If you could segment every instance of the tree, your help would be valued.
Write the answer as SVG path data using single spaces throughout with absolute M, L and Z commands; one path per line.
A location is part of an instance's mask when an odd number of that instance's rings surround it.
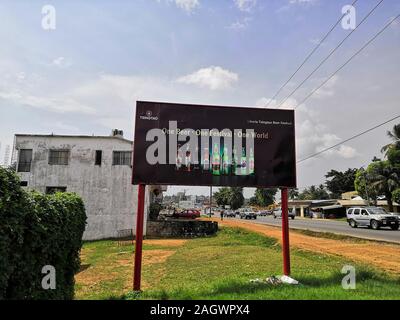
M 255 194 L 255 201 L 257 205 L 265 207 L 266 206 L 273 204 L 275 200 L 275 196 L 278 190 L 276 189 L 257 188 Z
M 389 211 L 393 211 L 393 206 L 392 193 L 400 184 L 399 177 L 394 168 L 389 161 L 381 161 L 379 162 L 374 162 L 369 165 L 367 170 L 372 186 L 377 189 L 380 193 L 384 194 L 388 203 Z
M 257 206 L 258 204 L 256 196 L 254 196 L 250 198 L 249 201 L 249 205 L 253 206 Z
M 377 203 L 377 198 L 378 194 L 376 188 L 372 188 L 369 181 L 370 177 L 370 176 L 367 171 L 363 168 L 362 168 L 357 171 L 356 176 L 354 183 L 354 185 L 355 189 L 360 196 L 368 201 L 368 203 L 371 198 L 375 206 Z
M 293 189 L 289 189 L 289 194 L 288 192 L 289 199 L 293 200 L 294 199 L 298 198 L 299 196 L 299 192 L 297 188 Z
M 342 193 L 348 192 L 350 191 L 354 191 L 354 182 L 356 177 L 357 169 L 353 169 L 349 168 L 346 172 L 342 172 L 334 170 L 329 171 L 325 176 L 327 179 L 326 184 L 328 190 L 332 193 L 331 198 L 340 198 Z
M 309 188 L 307 188 L 302 192 L 299 195 L 299 200 L 324 200 L 329 199 L 329 195 L 324 186 L 321 183 L 321 185 L 317 187 L 313 185 Z
M 219 206 L 223 207 L 229 204 L 231 196 L 231 192 L 230 188 L 226 187 L 223 187 L 213 194 L 214 198 Z
M 230 200 L 229 202 L 231 209 L 235 210 L 243 206 L 244 200 L 243 192 L 243 188 L 239 187 L 233 187 L 229 189 L 231 190 L 230 194 Z
M 393 201 L 399 204 L 400 202 L 400 188 L 398 188 L 392 192 Z
M 389 162 L 397 172 L 397 174 L 400 174 L 400 149 L 397 149 L 393 148 L 389 150 L 388 150 L 386 155 Z
M 243 188 L 237 187 L 223 187 L 213 194 L 214 198 L 219 206 L 224 207 L 228 205 L 234 210 L 239 208 L 244 204 Z
M 393 127 L 392 131 L 387 131 L 387 136 L 393 141 L 383 147 L 382 146 L 381 152 L 385 154 L 387 157 L 387 152 L 392 149 L 395 149 L 400 150 L 400 124 L 398 124 Z

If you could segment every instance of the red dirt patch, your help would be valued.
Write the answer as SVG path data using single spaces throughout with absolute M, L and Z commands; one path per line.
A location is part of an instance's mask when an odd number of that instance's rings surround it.
M 291 230 L 290 235 L 290 245 L 303 250 L 334 255 L 348 258 L 352 260 L 372 265 L 379 268 L 392 273 L 400 274 L 400 246 L 396 245 L 377 243 L 372 242 L 360 243 L 355 242 L 313 237 L 301 234 Z M 281 242 L 282 236 L 281 228 L 240 221 L 230 220 L 226 220 L 222 221 L 215 219 L 221 226 L 235 227 L 239 227 L 265 235 L 277 239 Z

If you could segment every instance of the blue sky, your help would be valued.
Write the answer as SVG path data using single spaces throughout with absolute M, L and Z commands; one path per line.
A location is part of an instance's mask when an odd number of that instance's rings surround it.
M 0 161 L 6 144 L 12 144 L 13 133 L 102 134 L 107 135 L 114 127 L 123 129 L 127 138 L 132 138 L 135 101 L 139 99 L 223 105 L 253 106 L 265 104 L 341 15 L 342 7 L 353 1 L 307 0 L 146 0 L 124 1 L 71 1 L 1 1 L 0 8 L 0 138 L 2 145 Z M 396 22 L 370 46 L 321 90 L 296 111 L 297 129 L 297 155 L 301 158 L 396 115 L 399 111 L 400 91 L 400 21 Z M 364 165 L 375 155 L 379 155 L 380 147 L 388 141 L 384 133 L 394 124 L 390 124 L 336 150 L 300 165 L 298 169 L 299 188 L 324 181 L 323 175 L 332 168 L 340 170 Z M 400 1 L 385 0 L 372 16 L 355 32 L 326 64 L 285 104 L 284 108 L 291 108 L 355 52 L 392 17 L 400 13 Z M 339 25 L 310 61 L 278 97 L 278 101 L 287 95 L 349 31 Z M 56 10 L 56 29 L 49 31 L 42 28 L 42 7 L 50 3 Z M 376 4 L 377 0 L 359 0 L 356 9 L 358 22 Z

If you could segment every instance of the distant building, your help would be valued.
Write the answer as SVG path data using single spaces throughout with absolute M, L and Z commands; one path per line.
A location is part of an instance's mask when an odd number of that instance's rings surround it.
M 4 153 L 3 166 L 5 166 L 6 167 L 10 165 L 10 157 L 11 149 L 10 145 L 6 145 L 5 151 Z
M 132 157 L 132 150 L 133 142 L 123 138 L 122 132 L 114 129 L 111 136 L 81 136 L 59 135 L 36 135 L 16 134 L 14 144 L 16 157 L 15 162 L 16 169 L 21 179 L 22 186 L 45 193 L 52 193 L 58 191 L 76 192 L 83 198 L 88 218 L 88 222 L 84 235 L 84 240 L 91 240 L 118 237 L 118 230 L 131 229 L 135 232 L 137 201 L 137 186 L 131 185 Z M 156 194 L 160 194 L 160 189 L 154 186 L 148 186 L 146 194 L 146 215 L 149 203 Z M 153 193 L 154 189 L 159 191 Z

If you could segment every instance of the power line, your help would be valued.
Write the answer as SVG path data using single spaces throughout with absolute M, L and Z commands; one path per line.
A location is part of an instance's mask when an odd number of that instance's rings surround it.
M 373 37 L 368 41 L 354 54 L 342 65 L 328 78 L 324 81 L 318 87 L 313 90 L 300 102 L 294 107 L 294 110 L 305 102 L 322 87 L 328 82 L 339 72 L 346 66 L 359 54 L 370 44 L 386 30 L 394 21 L 400 17 L 400 14 L 399 14 L 395 17 L 388 23 Z
M 342 20 L 345 15 L 345 12 L 337 21 L 333 26 L 318 43 L 314 48 L 308 55 L 296 70 L 289 78 L 279 89 L 269 101 L 265 106 L 266 109 L 272 101 L 276 98 L 283 89 L 293 78 L 305 64 L 317 50 L 332 32 Z M 353 7 L 356 4 L 358 0 L 354 0 L 352 4 Z
M 380 0 L 368 13 L 352 31 L 334 48 L 320 63 L 299 85 L 286 97 L 284 99 L 278 106 L 277 108 L 280 108 L 293 94 L 297 92 L 298 89 L 303 86 L 303 84 L 311 78 L 331 56 L 335 53 L 352 34 L 364 23 L 381 4 L 384 0 Z
M 296 162 L 299 163 L 300 163 L 317 156 L 325 152 L 335 148 L 347 142 L 359 137 L 376 129 L 382 126 L 399 118 L 400 118 L 400 115 L 398 115 L 388 120 L 373 127 L 366 130 L 351 137 L 336 144 L 318 152 L 309 156 L 298 161 Z

